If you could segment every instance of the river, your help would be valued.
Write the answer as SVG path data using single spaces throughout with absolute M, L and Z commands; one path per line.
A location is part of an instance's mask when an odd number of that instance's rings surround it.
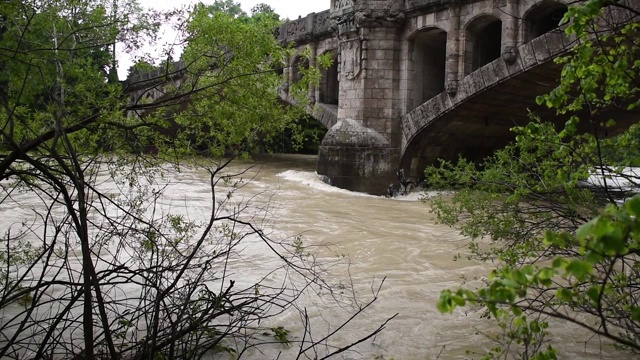
M 346 282 L 350 275 L 359 295 L 371 298 L 371 290 L 381 279 L 386 278 L 377 302 L 362 316 L 357 318 L 341 340 L 346 343 L 351 342 L 395 313 L 399 315 L 389 323 L 384 332 L 360 345 L 357 353 L 349 353 L 343 358 L 426 359 L 469 359 L 468 351 L 479 351 L 495 346 L 486 336 L 498 334 L 492 322 L 480 318 L 482 313 L 468 309 L 455 311 L 452 315 L 438 313 L 435 305 L 441 290 L 458 286 L 464 277 L 470 282 L 489 273 L 491 267 L 487 264 L 467 259 L 466 240 L 453 229 L 437 223 L 426 205 L 418 200 L 423 195 L 416 193 L 394 198 L 387 198 L 342 190 L 325 184 L 315 172 L 315 157 L 303 156 L 276 156 L 260 160 L 259 173 L 255 181 L 256 190 L 269 189 L 271 201 L 275 204 L 272 221 L 275 229 L 289 235 L 302 234 L 306 246 L 321 246 L 327 258 L 335 254 L 348 255 L 351 267 L 336 267 L 332 275 Z M 549 338 L 562 350 L 559 359 L 595 359 L 620 358 L 619 353 L 582 330 L 565 324 L 558 324 Z M 284 318 L 284 326 L 295 327 L 300 317 Z M 344 314 L 338 314 L 336 320 L 344 318 Z
M 255 165 L 244 177 L 252 180 L 234 196 L 250 200 L 255 207 L 268 210 L 268 217 L 260 218 L 273 236 L 292 238 L 300 234 L 305 251 L 313 252 L 319 261 L 334 264 L 322 275 L 338 289 L 353 290 L 362 302 L 368 301 L 384 279 L 377 301 L 343 330 L 335 340 L 335 345 L 342 346 L 350 343 L 372 331 L 389 317 L 398 314 L 380 334 L 359 344 L 355 350 L 339 354 L 340 359 L 469 359 L 468 351 L 481 351 L 495 346 L 487 336 L 499 334 L 492 322 L 481 318 L 481 312 L 471 309 L 456 310 L 453 314 L 440 314 L 435 307 L 440 290 L 457 287 L 465 278 L 471 285 L 490 271 L 491 265 L 467 259 L 466 240 L 453 229 L 437 224 L 426 205 L 419 201 L 421 194 L 415 193 L 394 198 L 386 198 L 342 190 L 323 183 L 315 171 L 315 156 L 266 156 L 253 163 L 237 162 L 227 171 L 234 172 Z M 550 336 L 552 343 L 561 349 L 560 359 L 606 359 L 621 358 L 617 350 L 580 329 L 559 323 Z M 166 192 L 171 206 L 184 205 L 189 216 L 194 217 L 210 202 L 206 172 L 188 170 L 168 177 Z M 307 308 L 310 320 L 317 329 L 334 327 L 346 319 L 354 308 L 353 302 L 340 307 L 309 298 L 302 298 L 300 306 Z M 253 273 L 268 268 L 264 263 L 272 261 L 258 250 L 249 249 L 247 274 L 238 273 L 239 281 L 257 279 L 261 275 Z M 291 329 L 293 340 L 302 337 L 299 312 L 288 312 L 273 319 L 274 325 Z M 3 203 L 4 225 L 16 222 L 28 215 L 28 209 L 9 208 Z M 280 358 L 288 358 L 286 353 Z

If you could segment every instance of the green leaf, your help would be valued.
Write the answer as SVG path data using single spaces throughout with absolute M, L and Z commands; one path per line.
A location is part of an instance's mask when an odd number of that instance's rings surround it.
M 598 287 L 592 286 L 586 292 L 587 297 L 594 303 L 597 303 L 600 296 L 600 291 Z
M 640 307 L 632 306 L 631 307 L 631 317 L 633 321 L 640 322 Z
M 541 269 L 538 274 L 538 278 L 541 280 L 546 280 L 550 279 L 554 276 L 555 272 L 553 269 L 549 268 L 543 268 L 545 269 Z
M 437 309 L 442 313 L 452 313 L 456 306 L 455 305 L 452 299 L 452 292 L 449 290 L 443 290 L 441 293 L 439 298 L 437 302 Z
M 637 220 L 640 216 L 640 195 L 636 195 L 626 202 L 624 206 L 626 210 L 629 214 L 630 215 L 634 216 Z
M 517 306 L 513 305 L 509 307 L 514 316 L 518 316 L 522 315 L 522 310 Z
M 565 259 L 567 258 L 560 257 L 558 257 L 554 259 L 552 263 L 553 268 L 556 269 L 560 270 L 561 269 L 565 269 L 569 263 L 569 260 Z
M 567 265 L 565 269 L 565 275 L 569 277 L 575 277 L 579 281 L 584 281 L 588 276 L 592 274 L 593 270 L 593 266 L 588 262 L 579 259 L 575 259 L 570 261 Z
M 556 292 L 555 297 L 558 299 L 562 301 L 569 301 L 573 298 L 572 297 L 571 291 L 565 288 L 559 288 Z

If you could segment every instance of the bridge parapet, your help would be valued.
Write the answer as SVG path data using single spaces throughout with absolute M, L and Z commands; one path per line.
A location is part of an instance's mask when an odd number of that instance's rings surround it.
M 180 60 L 171 63 L 168 68 L 161 66 L 146 72 L 139 72 L 129 75 L 129 77 L 122 82 L 123 87 L 127 92 L 131 92 L 156 86 L 164 83 L 169 80 L 173 80 L 181 78 L 186 74 L 186 66 L 184 61 Z
M 405 0 L 404 5 L 404 10 L 408 12 L 419 9 L 429 7 L 440 6 L 444 5 L 448 3 L 452 3 L 454 1 L 432 0 Z
M 318 37 L 330 34 L 332 30 L 330 24 L 330 10 L 326 10 L 318 13 L 310 13 L 305 17 L 283 23 L 278 29 L 278 41 L 286 43 L 292 42 L 299 43 L 307 43 Z

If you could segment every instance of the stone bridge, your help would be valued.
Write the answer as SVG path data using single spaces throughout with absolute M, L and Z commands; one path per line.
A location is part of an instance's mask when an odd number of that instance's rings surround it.
M 324 72 L 321 84 L 311 90 L 309 96 L 316 105 L 312 114 L 329 129 L 318 154 L 318 173 L 327 176 L 334 186 L 377 194 L 385 193 L 390 183 L 397 183 L 396 172 L 401 168 L 415 180 L 426 165 L 435 163 L 438 158 L 454 160 L 461 156 L 478 160 L 513 139 L 510 127 L 528 122 L 528 108 L 542 115 L 553 116 L 535 104 L 535 96 L 548 92 L 557 85 L 561 67 L 553 62 L 554 58 L 570 49 L 574 43 L 558 27 L 570 0 L 331 0 L 329 10 L 285 23 L 279 28 L 278 37 L 281 42 L 293 44 L 300 52 L 308 46 L 312 55 L 331 54 L 335 64 Z M 288 82 L 299 81 L 298 67 L 308 65 L 302 56 L 294 56 L 287 71 Z

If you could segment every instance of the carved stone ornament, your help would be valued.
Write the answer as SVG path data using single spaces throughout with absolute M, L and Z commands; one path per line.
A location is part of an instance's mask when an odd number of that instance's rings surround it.
M 506 46 L 502 55 L 503 59 L 509 64 L 510 64 L 514 63 L 517 58 L 517 54 L 518 52 L 516 47 L 514 46 Z
M 346 41 L 341 44 L 340 63 L 340 69 L 341 73 L 345 78 L 350 80 L 358 77 L 362 70 L 362 52 L 361 39 L 357 38 Z
M 338 16 L 331 17 L 331 28 L 340 35 L 348 33 L 357 31 L 355 24 L 354 17 L 354 13 L 346 13 L 346 14 Z
M 457 93 L 458 89 L 458 80 L 447 80 L 445 89 L 448 94 L 453 96 L 454 95 Z
M 332 10 L 335 11 L 353 7 L 356 1 L 354 0 L 333 0 L 332 5 L 333 5 Z
M 316 33 L 320 33 L 326 30 L 330 30 L 330 13 L 328 10 L 315 14 L 313 21 L 313 32 Z
M 373 10 L 367 9 L 365 10 L 356 12 L 355 17 L 355 22 L 357 27 L 400 27 L 404 24 L 405 17 L 404 13 L 397 9 Z

